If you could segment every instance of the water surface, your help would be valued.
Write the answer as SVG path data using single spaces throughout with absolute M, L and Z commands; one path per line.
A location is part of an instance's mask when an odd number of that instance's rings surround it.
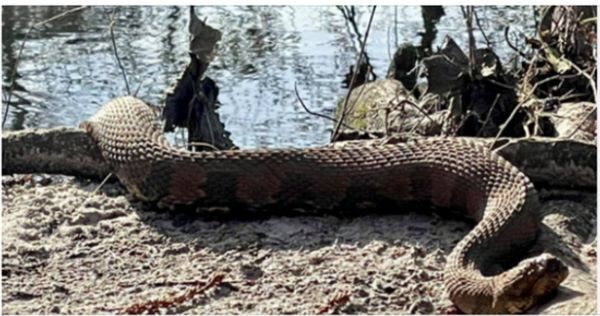
M 291 7 L 273 6 L 255 7 L 226 6 L 222 7 L 196 7 L 196 13 L 210 25 L 222 31 L 224 37 L 218 45 L 218 54 L 206 74 L 215 80 L 220 88 L 220 115 L 235 144 L 243 148 L 272 147 L 303 147 L 328 143 L 333 123 L 303 112 L 294 92 L 295 82 L 305 103 L 314 111 L 332 116 L 337 100 L 346 93 L 341 84 L 344 75 L 356 59 L 358 44 L 352 29 L 336 7 Z M 113 7 L 91 7 L 46 25 L 30 34 L 16 69 L 15 65 L 20 46 L 30 26 L 70 9 L 66 7 L 4 7 L 2 17 L 3 106 L 12 73 L 16 70 L 16 86 L 5 128 L 12 130 L 37 127 L 75 126 L 94 113 L 105 101 L 126 94 L 125 85 L 113 53 L 108 31 Z M 174 82 L 188 61 L 187 25 L 189 16 L 189 7 L 119 7 L 116 17 L 115 32 L 118 49 L 133 92 L 139 88 L 138 96 L 156 105 L 162 105 L 165 89 Z M 366 49 L 378 77 L 384 77 L 396 43 L 409 42 L 419 45 L 423 24 L 420 6 L 393 7 L 380 5 L 376 11 Z M 497 52 L 506 63 L 515 53 L 506 46 L 503 33 L 504 25 L 531 34 L 534 26 L 532 7 L 478 7 L 477 11 L 483 28 Z M 435 44 L 440 46 L 444 36 L 449 35 L 465 48 L 468 36 L 460 7 L 445 7 L 446 14 L 438 25 L 439 32 Z M 363 34 L 369 18 L 370 7 L 357 7 L 358 26 Z M 485 46 L 485 42 L 479 31 L 475 34 L 479 46 Z

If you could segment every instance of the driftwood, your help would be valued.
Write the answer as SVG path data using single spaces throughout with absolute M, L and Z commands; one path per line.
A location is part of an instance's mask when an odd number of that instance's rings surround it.
M 593 142 L 584 142 L 565 139 L 535 137 L 520 139 L 501 139 L 495 146 L 497 153 L 514 164 L 530 178 L 537 186 L 573 188 L 579 187 L 596 188 L 597 182 L 596 178 L 597 162 L 597 145 Z M 489 145 L 493 142 L 488 138 L 483 141 Z M 507 144 L 498 146 L 504 142 Z
M 109 168 L 102 156 L 95 142 L 81 129 L 61 127 L 49 129 L 35 129 L 12 132 L 3 132 L 2 137 L 2 175 L 21 173 L 43 173 L 73 175 L 100 179 L 109 174 Z
M 94 142 L 82 129 L 62 128 L 29 130 L 3 133 L 2 138 L 3 145 L 2 152 L 3 159 L 2 170 L 3 174 L 26 173 L 43 173 L 71 175 L 95 178 L 101 178 L 108 174 L 109 170 Z M 555 187 L 588 188 L 596 188 L 596 144 L 574 140 L 542 138 L 516 139 L 500 138 L 494 147 L 499 148 L 498 153 L 516 166 L 532 179 L 536 185 Z M 382 140 L 371 140 L 369 141 L 352 141 L 335 143 L 329 146 L 343 147 L 348 146 L 371 146 L 380 144 Z M 489 147 L 492 142 L 490 138 L 468 138 Z
M 516 166 L 532 180 L 537 186 L 563 188 L 596 188 L 597 147 L 595 143 L 568 139 L 533 137 L 531 138 L 501 138 L 497 140 L 492 148 L 501 156 Z M 407 135 L 398 138 L 389 137 L 366 140 L 354 140 L 337 142 L 329 145 L 338 148 L 343 148 L 361 146 L 379 146 L 384 143 L 395 143 L 423 137 Z M 477 143 L 488 148 L 494 143 L 493 139 L 483 138 L 466 137 L 464 138 Z

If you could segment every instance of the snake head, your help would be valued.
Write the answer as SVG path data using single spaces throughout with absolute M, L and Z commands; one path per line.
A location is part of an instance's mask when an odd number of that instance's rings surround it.
M 83 130 L 88 134 L 91 134 L 93 131 L 93 126 L 92 122 L 88 121 L 84 121 L 79 124 L 79 128 Z
M 102 107 L 101 109 L 92 116 L 87 119 L 79 124 L 79 128 L 83 130 L 96 141 L 98 140 L 95 134 L 98 128 L 98 124 L 101 118 L 106 115 L 106 111 L 103 109 L 106 107 Z
M 560 284 L 568 276 L 568 268 L 560 260 L 553 256 L 548 254 L 542 254 L 542 255 L 522 261 L 518 265 L 499 276 L 499 291 L 494 295 L 493 308 L 501 313 L 523 313 L 556 290 Z

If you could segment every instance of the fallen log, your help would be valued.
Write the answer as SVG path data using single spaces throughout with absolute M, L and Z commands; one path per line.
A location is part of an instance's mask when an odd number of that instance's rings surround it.
M 596 176 L 597 168 L 597 147 L 595 142 L 586 142 L 569 139 L 537 137 L 513 139 L 508 138 L 502 139 L 494 146 L 498 154 L 514 164 L 532 180 L 537 186 L 571 188 L 596 188 L 597 184 Z M 483 139 L 487 146 L 491 145 L 492 139 Z
M 2 175 L 22 173 L 38 173 L 61 174 L 101 179 L 110 172 L 95 142 L 81 129 L 75 128 L 60 127 L 49 129 L 33 129 L 2 133 Z
M 42 173 L 70 175 L 94 178 L 102 178 L 109 173 L 109 169 L 92 139 L 80 129 L 62 127 L 50 129 L 37 129 L 2 133 L 2 170 L 3 174 L 28 173 Z M 522 170 L 537 185 L 549 187 L 596 188 L 596 143 L 565 139 L 536 137 L 524 139 L 499 138 L 494 147 L 499 154 Z M 340 142 L 329 145 L 340 148 L 348 146 L 377 146 L 382 140 L 358 140 Z M 493 140 L 488 138 L 468 138 L 479 143 L 489 148 Z
M 597 147 L 595 143 L 571 139 L 556 138 L 532 137 L 530 138 L 499 138 L 492 147 L 494 151 L 517 167 L 533 181 L 536 186 L 541 187 L 568 188 L 595 189 L 597 184 L 596 176 L 597 156 Z M 375 139 L 342 141 L 329 145 L 338 148 L 357 146 L 380 146 L 383 142 L 390 143 L 402 142 L 412 139 L 424 138 L 417 136 L 405 136 L 397 139 L 391 138 L 381 138 Z M 494 140 L 490 138 L 458 137 L 464 138 L 490 148 Z

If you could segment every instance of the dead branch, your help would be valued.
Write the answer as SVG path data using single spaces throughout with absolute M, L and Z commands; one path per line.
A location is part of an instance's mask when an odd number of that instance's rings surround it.
M 92 197 L 98 193 L 98 192 L 106 183 L 113 175 L 113 173 L 111 172 L 102 180 L 100 184 L 96 186 L 96 188 L 92 191 L 91 195 L 87 196 L 83 201 L 83 202 L 78 205 L 77 208 L 79 208 L 86 205 L 87 202 L 92 199 Z
M 506 25 L 504 30 L 504 34 L 505 40 L 509 47 L 519 54 L 522 57 L 526 59 L 528 58 L 526 54 L 524 53 L 511 42 L 508 36 L 509 32 L 509 25 Z
M 488 47 L 491 47 L 491 42 L 488 38 L 481 25 L 480 20 L 476 12 L 473 9 L 473 13 L 477 26 L 485 40 Z
M 137 96 L 143 84 L 146 80 L 144 79 L 145 80 L 140 80 L 140 81 L 133 95 L 135 97 Z
M 200 283 L 195 287 L 189 290 L 183 294 L 170 299 L 158 300 L 153 300 L 141 303 L 137 303 L 122 310 L 119 314 L 133 314 L 137 315 L 146 313 L 147 314 L 158 314 L 160 308 L 171 308 L 180 305 L 185 302 L 191 300 L 195 296 L 203 293 L 207 290 L 222 283 L 225 276 L 222 274 L 216 274 L 206 285 L 200 285 Z
M 324 306 L 320 308 L 319 308 L 316 314 L 323 314 L 328 312 L 329 311 L 339 307 L 349 302 L 350 298 L 350 294 L 345 292 L 343 292 L 332 299 Z
M 26 130 L 2 133 L 2 174 L 45 173 L 70 175 L 102 179 L 111 171 L 95 142 L 82 129 L 60 127 L 62 128 Z
M 435 120 L 424 110 L 417 105 L 410 101 L 406 99 L 402 100 L 396 105 L 399 106 L 403 106 L 406 104 L 410 105 L 410 106 L 415 108 L 418 111 L 431 122 L 435 123 Z M 396 97 L 397 98 L 398 98 L 397 94 Z
M 306 112 L 312 115 L 326 119 L 334 122 L 338 122 L 335 118 L 319 113 L 311 111 L 305 104 L 303 100 L 299 94 L 297 87 L 297 82 L 294 82 L 294 88 L 296 96 L 301 105 Z M 344 123 L 341 124 L 343 124 L 345 128 L 352 129 L 351 127 Z
M 117 9 L 115 8 L 112 13 L 111 20 L 109 27 L 113 49 L 114 54 L 118 63 L 118 65 L 121 71 L 126 87 L 128 95 L 131 95 L 131 93 L 125 70 L 122 64 L 120 57 L 119 57 L 116 43 L 114 33 L 114 26 L 116 22 L 115 17 L 116 17 Z
M 466 21 L 469 43 L 469 74 L 471 78 L 473 78 L 475 67 L 475 48 L 476 50 L 475 39 L 473 33 L 473 25 L 472 27 L 473 19 L 473 6 L 461 6 L 461 10 Z
M 514 117 L 518 111 L 522 108 L 527 105 L 528 102 L 533 102 L 530 99 L 534 94 L 537 89 L 543 84 L 559 78 L 568 78 L 574 75 L 566 75 L 558 74 L 554 76 L 549 77 L 536 82 L 532 87 L 528 89 L 530 77 L 532 76 L 534 65 L 537 58 L 540 58 L 539 53 L 536 53 L 529 62 L 529 66 L 524 76 L 523 81 L 522 94 L 520 97 L 520 101 L 503 124 L 500 125 L 500 129 L 490 147 L 490 149 L 494 147 L 497 140 Z
M 519 103 L 513 110 L 507 119 L 504 123 L 500 125 L 500 128 L 497 134 L 492 142 L 489 147 L 490 151 L 491 150 L 495 147 L 496 143 L 496 142 L 500 137 L 506 128 L 512 120 L 518 111 L 525 104 L 523 103 Z
M 422 122 L 426 119 L 424 118 L 432 118 L 429 116 L 422 116 L 417 123 L 408 133 L 408 135 L 413 135 L 417 129 L 421 126 Z M 433 107 L 431 106 L 426 110 L 423 111 L 427 111 L 431 109 Z M 434 121 L 435 124 L 437 124 L 437 121 Z
M 586 72 L 584 71 L 578 66 L 570 60 L 565 58 L 564 60 L 571 65 L 571 67 L 578 71 L 577 72 L 579 73 L 577 74 L 582 75 L 588 79 L 590 87 L 591 87 L 593 93 L 593 97 L 594 103 L 596 102 L 597 98 L 596 84 L 596 80 L 592 78 L 592 76 Z
M 350 24 L 352 27 L 354 32 L 357 36 L 357 39 L 359 43 L 359 47 L 363 45 L 362 35 L 359 30 L 358 27 L 355 17 L 356 17 L 356 7 L 352 5 L 353 6 L 347 6 L 339 5 L 335 7 L 342 13 L 342 14 L 346 22 Z
M 492 113 L 494 111 L 495 107 L 496 106 L 501 95 L 501 94 L 497 93 L 495 98 L 491 106 L 481 127 L 477 133 L 476 136 L 479 137 L 488 123 Z
M 214 151 L 216 151 L 221 150 L 212 144 L 203 142 L 188 142 L 188 146 L 196 146 L 209 148 Z
M 350 95 L 353 89 L 352 88 L 356 79 L 357 74 L 360 68 L 361 61 L 364 54 L 365 45 L 367 41 L 371 26 L 375 11 L 377 6 L 373 6 L 368 24 L 366 29 L 364 41 L 363 41 L 361 46 L 361 50 L 357 59 L 352 77 L 350 82 L 348 91 L 345 99 L 343 108 L 342 109 L 342 113 L 336 125 L 333 133 L 331 138 L 331 142 L 334 142 L 339 136 L 339 131 L 345 118 L 346 114 L 347 107 Z
M 3 116 L 2 127 L 4 127 L 8 114 L 11 99 L 14 87 L 14 85 L 16 78 L 16 71 L 23 51 L 26 43 L 31 31 L 32 31 L 34 27 L 32 25 L 28 30 L 23 41 L 22 42 L 18 53 L 16 58 L 15 63 L 13 70 L 11 74 L 11 81 L 10 86 L 5 104 L 6 105 L 4 114 Z

